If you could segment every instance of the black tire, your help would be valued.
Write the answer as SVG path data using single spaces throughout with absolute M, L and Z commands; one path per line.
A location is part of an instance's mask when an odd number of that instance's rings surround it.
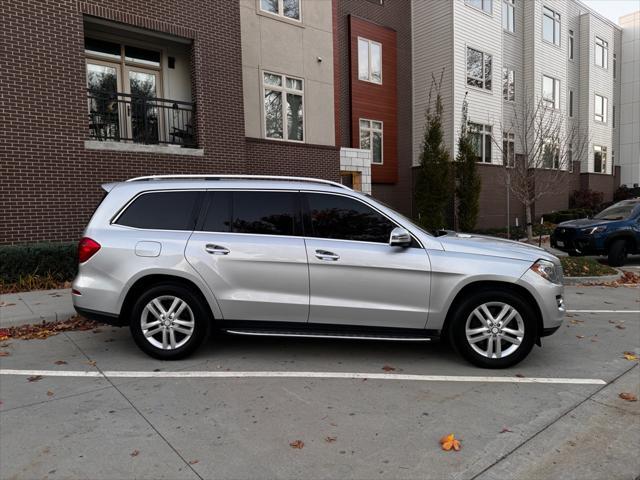
M 608 264 L 613 267 L 619 267 L 623 266 L 626 262 L 627 258 L 627 242 L 623 239 L 619 239 L 613 241 L 609 248 L 608 253 Z
M 479 367 L 496 369 L 510 367 L 522 361 L 530 352 L 538 336 L 538 324 L 535 312 L 530 304 L 519 294 L 506 290 L 483 290 L 470 295 L 459 303 L 452 315 L 449 327 L 449 338 L 454 348 L 469 362 Z M 467 339 L 466 330 L 466 321 L 478 306 L 494 302 L 508 305 L 517 311 L 523 323 L 524 333 L 521 342 L 513 352 L 501 358 L 490 358 L 479 353 L 473 348 Z M 505 353 L 512 344 L 504 340 L 500 340 L 500 344 L 505 346 Z M 486 341 L 476 343 L 481 348 L 483 344 L 487 345 Z M 515 324 L 510 323 L 509 327 Z
M 142 293 L 136 301 L 131 311 L 130 320 L 130 330 L 134 340 L 140 349 L 150 356 L 162 360 L 175 360 L 187 357 L 194 352 L 209 335 L 212 318 L 208 308 L 201 296 L 195 293 L 190 289 L 182 285 L 171 283 L 163 283 L 151 287 Z M 188 320 L 193 322 L 193 329 L 189 338 L 178 332 L 174 333 L 176 339 L 187 339 L 181 346 L 179 340 L 176 344 L 177 348 L 167 349 L 153 345 L 143 333 L 142 324 L 142 316 L 147 305 L 154 299 L 163 297 L 174 297 L 186 302 L 188 309 L 184 308 Z M 152 337 L 159 343 L 164 336 L 161 331 Z M 155 320 L 150 314 L 146 314 L 150 319 Z

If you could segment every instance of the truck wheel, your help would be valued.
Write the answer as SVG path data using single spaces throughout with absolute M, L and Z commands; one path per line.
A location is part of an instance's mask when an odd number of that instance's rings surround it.
M 619 267 L 624 265 L 627 259 L 627 245 L 625 239 L 618 239 L 613 242 L 610 246 L 608 253 L 608 262 L 610 266 L 615 267 Z

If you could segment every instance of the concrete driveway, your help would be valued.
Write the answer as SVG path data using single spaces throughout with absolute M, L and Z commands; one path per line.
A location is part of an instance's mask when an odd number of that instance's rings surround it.
M 561 329 L 516 368 L 498 371 L 478 369 L 464 362 L 445 345 L 233 337 L 215 337 L 189 360 L 167 363 L 148 358 L 135 347 L 127 330 L 102 327 L 97 331 L 74 332 L 39 340 L 1 342 L 0 350 L 10 354 L 0 358 L 0 475 L 4 479 L 60 478 L 85 479 L 279 478 L 453 478 L 468 479 L 525 478 L 634 479 L 640 476 L 640 402 L 626 402 L 617 396 L 622 392 L 640 393 L 640 368 L 637 361 L 623 359 L 623 352 L 640 352 L 640 288 L 568 287 L 567 303 L 572 312 Z M 437 440 L 452 432 L 463 441 L 461 452 L 442 452 Z

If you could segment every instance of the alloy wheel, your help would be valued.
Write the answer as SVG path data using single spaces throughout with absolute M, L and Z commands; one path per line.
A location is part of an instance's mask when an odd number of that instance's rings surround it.
M 513 354 L 519 347 L 523 340 L 525 332 L 524 322 L 519 312 L 512 306 L 503 302 L 487 302 L 480 305 L 471 312 L 466 321 L 465 328 L 466 339 L 475 352 L 487 358 L 503 358 Z
M 187 343 L 194 333 L 195 321 L 193 312 L 187 303 L 180 298 L 172 295 L 164 295 L 152 299 L 143 309 L 140 319 L 142 332 L 147 341 L 155 347 L 164 350 L 174 350 L 181 347 Z

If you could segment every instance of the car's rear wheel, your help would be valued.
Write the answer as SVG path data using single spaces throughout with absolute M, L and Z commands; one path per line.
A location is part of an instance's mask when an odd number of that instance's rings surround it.
M 488 291 L 473 293 L 461 302 L 454 313 L 450 330 L 450 338 L 455 348 L 465 359 L 478 366 L 486 368 L 506 368 L 517 364 L 527 356 L 534 345 L 537 334 L 537 323 L 535 313 L 527 301 L 517 294 L 506 290 Z
M 158 359 L 169 360 L 184 358 L 194 352 L 208 335 L 210 321 L 210 317 L 201 299 L 189 289 L 181 285 L 175 284 L 162 284 L 153 287 L 146 291 L 138 298 L 131 311 L 130 328 L 134 341 L 147 354 Z
M 626 263 L 627 257 L 627 242 L 623 239 L 618 239 L 613 242 L 610 246 L 608 253 L 608 262 L 610 266 L 614 267 L 618 267 L 622 266 Z

